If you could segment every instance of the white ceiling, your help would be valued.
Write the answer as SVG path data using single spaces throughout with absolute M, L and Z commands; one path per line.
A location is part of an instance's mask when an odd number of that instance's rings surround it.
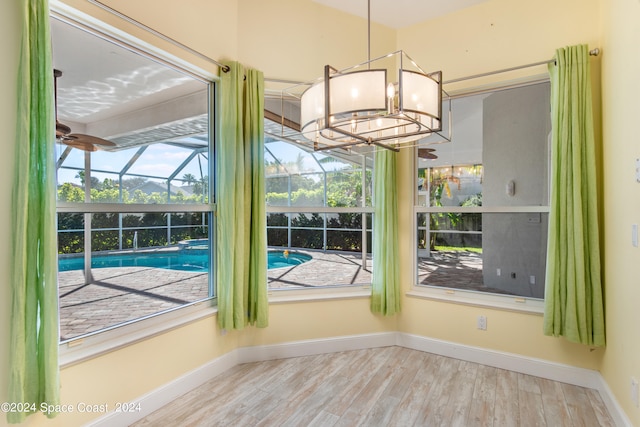
M 399 29 L 432 19 L 462 9 L 481 3 L 488 0 L 371 0 L 371 20 L 392 28 Z M 367 19 L 368 0 L 313 0 L 315 2 Z
M 60 122 L 70 127 L 73 133 L 84 133 L 112 140 L 120 146 L 141 144 L 147 141 L 140 132 L 153 133 L 158 139 L 158 129 L 167 127 L 164 123 L 171 123 L 174 129 L 184 128 L 182 133 L 187 134 L 206 132 L 207 84 L 183 73 L 116 44 L 56 19 L 51 19 L 51 30 L 54 68 L 62 71 L 62 76 L 57 79 L 57 117 Z M 176 138 L 175 132 L 163 136 L 167 138 Z M 133 136 L 135 141 L 124 140 Z M 204 128 L 200 122 L 204 118 Z
M 123 114 L 172 99 L 177 96 L 191 93 L 205 89 L 206 85 L 186 75 L 99 37 L 55 19 L 51 19 L 51 30 L 53 46 L 53 66 L 64 74 L 58 79 L 58 106 L 60 118 L 82 123 L 88 123 Z

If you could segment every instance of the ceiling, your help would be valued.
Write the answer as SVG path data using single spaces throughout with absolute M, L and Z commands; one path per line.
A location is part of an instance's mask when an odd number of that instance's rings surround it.
M 487 1 L 487 0 L 377 0 L 371 0 L 371 20 L 392 28 L 399 29 L 442 16 L 455 11 L 462 9 Z M 340 10 L 347 13 L 367 19 L 367 0 L 312 0 L 318 3 Z
M 73 133 L 88 134 L 110 140 L 118 145 L 116 149 L 146 144 L 151 141 L 173 139 L 207 132 L 208 85 L 182 72 L 62 21 L 54 18 L 51 22 L 53 67 L 63 72 L 57 80 L 57 117 L 60 122 L 70 127 Z

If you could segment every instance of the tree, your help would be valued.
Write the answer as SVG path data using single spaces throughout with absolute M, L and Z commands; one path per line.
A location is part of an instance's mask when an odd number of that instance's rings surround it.
M 196 178 L 193 174 L 189 173 L 187 173 L 183 175 L 182 179 L 187 185 L 191 185 L 196 182 Z
M 148 179 L 140 177 L 132 177 L 134 178 L 129 178 L 122 181 L 122 185 L 123 189 L 130 190 L 139 187 L 148 181 Z
M 67 182 L 58 187 L 58 200 L 62 202 L 84 202 L 84 191 L 80 188 L 77 187 L 72 184 Z
M 193 192 L 195 195 L 199 195 L 203 196 L 207 194 L 208 192 L 208 182 L 209 180 L 207 174 L 200 179 L 196 181 L 195 182 L 193 186 Z
M 91 188 L 100 190 L 102 187 L 102 185 L 98 178 L 92 176 L 91 179 Z M 81 184 L 84 188 L 86 179 L 85 172 L 86 171 L 78 171 L 78 172 L 75 177 L 76 178 L 80 179 Z

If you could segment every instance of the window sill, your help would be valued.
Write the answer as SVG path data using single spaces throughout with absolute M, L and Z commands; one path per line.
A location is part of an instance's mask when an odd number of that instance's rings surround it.
M 59 345 L 59 364 L 62 369 L 108 353 L 161 334 L 207 317 L 213 316 L 217 311 L 214 299 L 208 299 L 194 304 L 130 323 L 90 335 L 70 340 Z
M 281 304 L 301 302 L 307 302 L 329 300 L 356 299 L 369 297 L 371 293 L 371 289 L 369 285 L 363 286 L 354 286 L 328 287 L 313 289 L 269 290 L 268 294 L 269 300 L 269 304 Z
M 539 299 L 491 294 L 485 294 L 478 292 L 450 289 L 421 286 L 414 286 L 406 295 L 412 298 L 425 299 L 450 303 L 489 308 L 538 315 L 542 315 L 544 310 L 544 301 Z

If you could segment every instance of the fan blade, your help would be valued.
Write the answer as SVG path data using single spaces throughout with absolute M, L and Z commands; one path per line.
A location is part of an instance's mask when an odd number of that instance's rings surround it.
M 71 128 L 68 126 L 56 121 L 56 137 L 59 138 L 69 134 L 71 132 Z
M 438 159 L 437 155 L 436 155 L 432 153 L 436 150 L 435 149 L 429 148 L 419 148 L 418 151 L 418 157 L 425 159 Z
M 74 148 L 76 148 L 84 151 L 88 151 L 92 152 L 97 151 L 98 148 L 93 144 L 89 142 L 79 140 L 71 139 L 67 139 L 66 137 L 62 139 L 62 143 L 63 143 Z
M 94 136 L 90 135 L 80 134 L 75 133 L 71 134 L 65 136 L 65 140 L 72 140 L 80 142 L 108 147 L 113 147 L 117 145 L 110 141 Z
M 89 135 L 81 134 L 71 134 L 71 128 L 68 126 L 61 123 L 57 120 L 58 115 L 57 106 L 58 108 L 57 83 L 57 79 L 62 76 L 62 72 L 60 70 L 54 69 L 54 90 L 55 106 L 56 128 L 56 138 L 61 142 L 69 146 L 86 151 L 95 151 L 99 148 L 96 145 L 103 147 L 114 147 L 116 144 L 101 138 Z

